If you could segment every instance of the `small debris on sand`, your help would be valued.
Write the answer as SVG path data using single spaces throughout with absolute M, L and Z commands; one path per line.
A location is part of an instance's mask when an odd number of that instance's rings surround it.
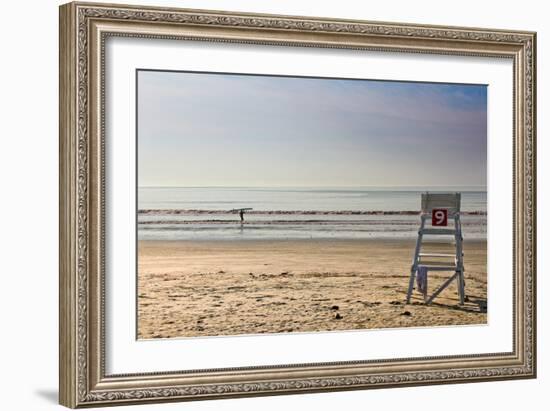
M 415 244 L 413 240 L 314 240 L 265 240 L 233 241 L 157 241 L 139 240 L 138 245 L 138 339 L 303 332 L 354 330 L 475 324 L 487 324 L 487 257 L 485 241 L 464 241 L 466 257 L 469 301 L 459 309 L 455 308 L 459 301 L 456 288 L 450 287 L 437 296 L 436 304 L 425 305 L 423 296 L 415 291 L 408 306 L 406 300 L 410 274 L 410 257 Z M 445 281 L 448 273 L 432 273 L 433 285 Z M 444 244 L 434 244 L 430 251 L 443 252 Z

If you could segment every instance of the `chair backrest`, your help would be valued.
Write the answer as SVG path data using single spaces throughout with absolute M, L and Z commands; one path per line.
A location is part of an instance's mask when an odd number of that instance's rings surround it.
M 426 192 L 421 195 L 421 209 L 423 213 L 431 214 L 433 209 L 447 209 L 450 216 L 460 212 L 461 194 L 457 192 L 453 193 L 432 193 Z

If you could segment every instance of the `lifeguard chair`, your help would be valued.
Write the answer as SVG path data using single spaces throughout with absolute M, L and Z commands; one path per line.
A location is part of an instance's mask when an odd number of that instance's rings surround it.
M 465 299 L 463 253 L 463 241 L 460 216 L 461 193 L 429 193 L 421 194 L 421 220 L 411 270 L 406 303 L 409 305 L 416 277 L 417 280 L 417 288 L 423 295 L 425 304 L 429 304 L 446 288 L 456 279 L 460 304 L 463 305 Z M 454 253 L 445 254 L 435 253 L 422 253 L 422 243 L 425 236 L 446 236 L 452 238 L 455 248 Z M 440 285 L 430 297 L 428 293 L 428 271 L 453 271 L 453 275 Z

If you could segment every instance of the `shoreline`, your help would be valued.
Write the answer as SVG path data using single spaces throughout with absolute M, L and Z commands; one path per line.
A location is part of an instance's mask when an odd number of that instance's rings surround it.
M 332 216 L 345 215 L 356 216 L 354 215 L 365 216 L 416 216 L 421 214 L 418 210 L 371 210 L 367 211 L 361 210 L 255 210 L 246 212 L 247 215 L 327 215 Z M 214 215 L 236 214 L 233 210 L 220 210 L 198 209 L 170 209 L 160 208 L 158 209 L 137 209 L 138 215 L 195 215 L 199 214 Z M 488 211 L 480 210 L 472 210 L 470 211 L 461 211 L 461 215 L 468 216 L 486 216 Z
M 329 242 L 344 243 L 348 242 L 352 243 L 371 242 L 404 243 L 415 243 L 417 238 L 397 238 L 383 237 L 361 238 L 331 238 L 321 237 L 319 238 L 243 238 L 239 239 L 231 238 L 205 239 L 201 238 L 193 239 L 164 239 L 160 240 L 144 239 L 138 239 L 138 243 L 150 244 L 151 243 L 200 243 L 226 243 L 230 242 L 241 243 L 261 242 L 265 243 L 269 242 L 278 243 L 285 243 L 298 242 L 296 243 L 310 242 L 314 243 L 319 242 Z M 462 242 L 467 243 L 487 243 L 487 239 L 473 238 L 469 239 L 465 238 Z M 425 241 L 425 243 L 445 243 L 445 240 L 437 241 Z

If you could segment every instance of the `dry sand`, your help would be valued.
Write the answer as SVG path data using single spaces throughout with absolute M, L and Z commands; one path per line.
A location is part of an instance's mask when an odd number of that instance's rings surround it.
M 464 246 L 467 303 L 459 307 L 455 282 L 429 306 L 424 305 L 420 294 L 414 291 L 412 304 L 405 306 L 405 301 L 414 242 L 402 240 L 308 240 L 244 241 L 140 241 L 138 264 L 138 338 L 157 338 L 364 329 L 371 328 L 481 324 L 486 323 L 487 276 L 486 271 L 486 242 L 466 242 Z M 453 273 L 429 272 L 429 284 L 432 291 Z M 433 244 L 431 250 L 443 251 L 444 244 Z

